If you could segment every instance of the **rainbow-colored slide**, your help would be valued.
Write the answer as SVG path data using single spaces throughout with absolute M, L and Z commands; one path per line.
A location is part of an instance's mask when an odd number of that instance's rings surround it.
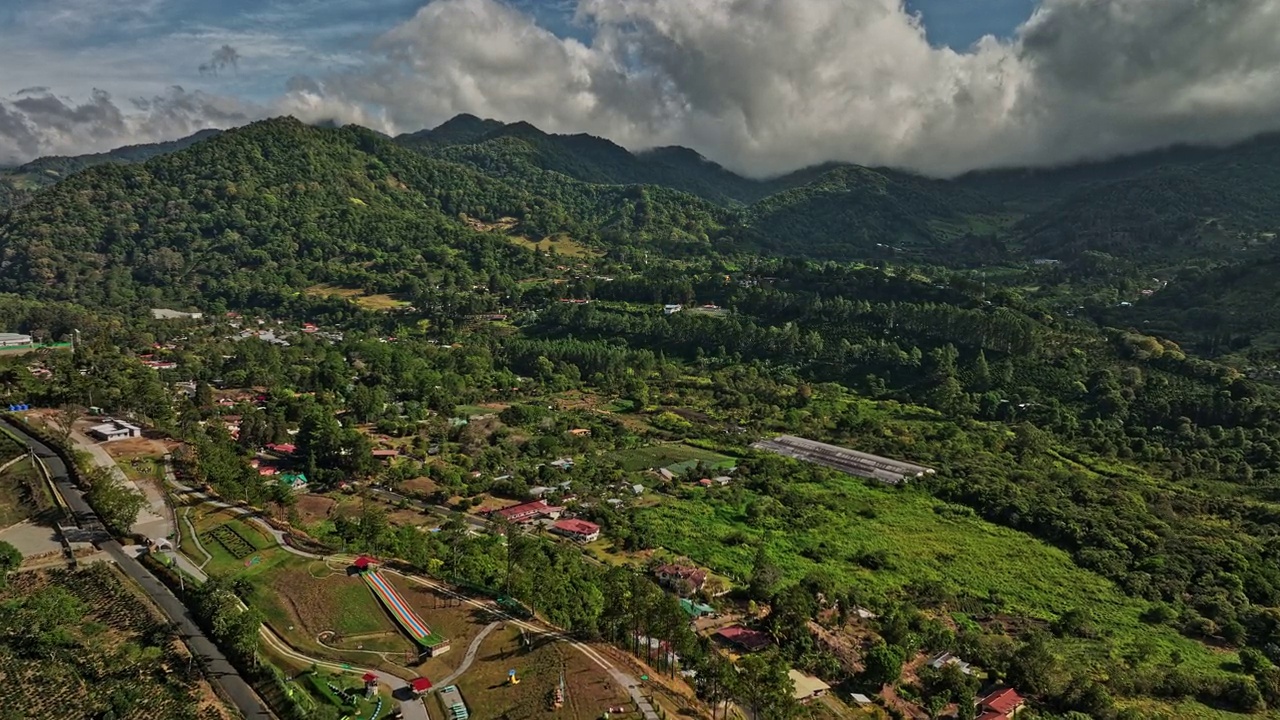
M 435 634 L 431 630 L 412 610 L 391 584 L 376 569 L 361 573 L 375 595 L 383 604 L 400 625 L 416 643 L 428 648 L 435 647 L 445 642 L 445 639 Z

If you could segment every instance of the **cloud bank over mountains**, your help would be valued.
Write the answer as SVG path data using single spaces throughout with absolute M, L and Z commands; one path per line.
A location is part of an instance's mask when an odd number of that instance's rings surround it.
M 209 126 L 222 127 L 285 112 L 309 121 L 336 119 L 394 133 L 432 126 L 462 112 L 509 121 L 526 120 L 549 132 L 592 132 L 634 149 L 673 144 L 686 145 L 740 173 L 766 176 L 830 160 L 907 168 L 939 176 L 992 166 L 1057 164 L 1145 150 L 1180 142 L 1229 142 L 1280 126 L 1280 2 L 1273 0 L 1046 0 L 1008 41 L 987 37 L 964 52 L 929 45 L 921 19 L 895 0 L 578 0 L 574 18 L 581 32 L 563 38 L 538 25 L 531 16 L 497 0 L 434 0 L 372 42 L 357 65 L 342 72 L 294 78 L 273 101 L 254 103 L 179 89 L 126 107 L 103 92 L 77 104 L 42 89 L 0 99 L 0 160 L 103 149 L 126 143 L 168 139 Z M 228 46 L 221 58 L 239 56 Z

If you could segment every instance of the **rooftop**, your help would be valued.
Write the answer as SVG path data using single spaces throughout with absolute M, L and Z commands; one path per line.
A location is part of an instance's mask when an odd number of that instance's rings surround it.
M 600 532 L 600 526 L 591 522 L 579 519 L 563 519 L 557 521 L 552 525 L 553 529 L 571 533 L 584 535 Z
M 788 675 L 794 686 L 794 697 L 799 700 L 820 695 L 830 690 L 830 686 L 818 678 L 790 668 Z

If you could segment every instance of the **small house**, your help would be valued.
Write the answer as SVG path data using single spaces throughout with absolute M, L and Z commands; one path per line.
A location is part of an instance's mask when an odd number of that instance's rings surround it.
M 821 697 L 829 692 L 830 686 L 819 678 L 790 668 L 788 675 L 793 684 L 793 697 L 797 702 L 806 703 L 814 699 Z
M 971 665 L 949 652 L 944 652 L 930 659 L 927 664 L 932 668 L 939 670 L 949 665 L 955 665 L 964 675 L 972 675 L 974 671 Z
M 702 589 L 708 576 L 707 571 L 700 568 L 676 564 L 668 564 L 657 567 L 654 571 L 659 583 L 682 595 L 692 594 Z
M 583 543 L 592 542 L 598 539 L 600 535 L 600 526 L 591 522 L 579 519 L 563 519 L 555 522 L 551 527 L 551 532 Z
M 103 423 L 88 428 L 88 434 L 93 437 L 102 441 L 111 441 L 132 438 L 141 437 L 142 431 L 140 427 L 123 421 L 107 418 Z
M 271 443 L 266 446 L 268 450 L 283 455 L 293 455 L 296 451 L 296 445 L 289 443 Z
M 575 437 L 591 437 L 591 430 L 586 428 L 576 428 L 570 430 L 569 434 Z
M 1025 705 L 1025 700 L 1017 691 L 1011 688 L 1004 688 L 990 693 L 978 701 L 978 720 L 1012 720 Z
M 280 483 L 296 493 L 305 492 L 309 483 L 304 473 L 298 472 L 296 473 L 290 472 L 279 474 L 278 478 Z
M 399 456 L 400 452 L 395 449 L 376 449 L 371 452 L 373 458 L 387 462 Z
M 664 306 L 663 311 L 664 315 L 668 315 L 669 316 L 681 311 L 683 309 L 682 305 L 676 304 L 668 304 Z
M 679 602 L 682 610 L 692 619 L 696 619 L 715 614 L 715 609 L 707 604 L 698 602 L 687 598 L 681 598 Z
M 656 472 L 663 480 L 670 481 L 675 481 L 675 474 L 670 469 L 666 468 L 659 468 Z
M 366 672 L 361 678 L 364 683 L 365 693 L 365 698 L 372 698 L 377 695 L 378 685 L 378 677 L 371 672 Z
M 409 681 L 409 686 L 411 691 L 415 697 L 419 697 L 430 690 L 433 686 L 431 681 L 425 677 L 419 677 Z
M 720 640 L 743 652 L 756 652 L 762 650 L 772 644 L 772 638 L 766 633 L 761 631 L 748 629 L 740 625 L 735 625 L 722 628 L 716 631 L 715 635 Z

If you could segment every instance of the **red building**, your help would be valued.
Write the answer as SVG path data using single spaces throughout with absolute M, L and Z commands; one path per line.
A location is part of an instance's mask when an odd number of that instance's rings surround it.
M 722 640 L 745 652 L 753 652 L 761 650 L 769 646 L 772 642 L 771 636 L 764 632 L 750 629 L 740 626 L 732 626 L 718 629 L 715 635 Z
M 708 576 L 708 572 L 699 568 L 673 564 L 666 564 L 655 569 L 655 574 L 661 584 L 683 595 L 692 594 L 702 589 Z
M 563 519 L 554 523 L 551 528 L 551 532 L 570 538 L 579 542 L 592 542 L 599 538 L 600 532 L 600 526 L 594 523 L 578 519 Z
M 543 499 L 529 502 L 494 511 L 492 514 L 499 516 L 511 523 L 527 523 L 545 517 L 555 519 L 559 518 L 565 508 L 548 505 Z
M 1010 720 L 1015 717 L 1025 704 L 1025 700 L 1013 688 L 1006 688 L 994 691 L 978 701 L 979 720 Z

